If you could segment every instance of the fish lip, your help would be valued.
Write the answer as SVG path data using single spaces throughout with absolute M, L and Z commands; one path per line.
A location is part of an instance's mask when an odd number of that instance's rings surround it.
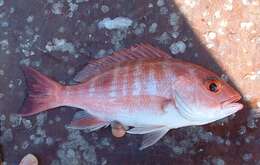
M 221 103 L 223 107 L 230 104 L 238 102 L 241 98 L 241 96 L 239 95 L 235 95 L 226 100 Z
M 239 110 L 241 110 L 243 108 L 243 104 L 237 102 L 241 99 L 241 96 L 239 95 L 235 95 L 233 96 L 227 100 L 226 100 L 223 102 L 222 102 L 221 106 L 222 104 L 222 109 L 231 109 L 236 112 Z

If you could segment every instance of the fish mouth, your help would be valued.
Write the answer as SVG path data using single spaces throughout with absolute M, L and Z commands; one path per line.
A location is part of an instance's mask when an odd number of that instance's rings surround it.
M 243 108 L 243 104 L 237 102 L 241 99 L 241 96 L 240 95 L 236 95 L 232 97 L 227 100 L 223 101 L 221 105 L 222 105 L 222 109 L 228 109 L 229 111 L 234 113 L 242 109 Z

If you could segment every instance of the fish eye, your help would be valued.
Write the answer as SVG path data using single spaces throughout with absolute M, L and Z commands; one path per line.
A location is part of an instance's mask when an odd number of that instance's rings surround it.
M 218 87 L 216 83 L 211 83 L 209 86 L 209 90 L 212 92 L 217 92 L 218 91 Z
M 219 80 L 217 79 L 208 79 L 206 82 L 206 86 L 209 91 L 214 93 L 218 93 L 219 92 L 221 88 L 221 84 Z

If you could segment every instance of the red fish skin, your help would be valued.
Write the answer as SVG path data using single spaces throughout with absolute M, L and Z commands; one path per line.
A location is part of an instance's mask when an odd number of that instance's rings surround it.
M 175 76 L 174 70 L 178 71 L 178 66 L 176 62 L 167 60 L 160 60 L 162 61 L 154 60 L 147 60 L 133 63 L 123 64 L 102 74 L 98 75 L 83 83 L 78 85 L 70 86 L 66 86 L 65 90 L 63 95 L 65 96 L 63 102 L 65 105 L 88 108 L 101 103 L 104 105 L 108 105 L 107 109 L 103 111 L 109 112 L 110 107 L 115 107 L 110 104 L 112 100 L 116 100 L 116 106 L 130 105 L 136 104 L 133 98 L 139 97 L 142 101 L 151 99 L 154 101 L 155 98 L 151 98 L 151 96 L 158 97 L 159 101 L 162 98 L 166 99 L 171 99 L 171 91 Z

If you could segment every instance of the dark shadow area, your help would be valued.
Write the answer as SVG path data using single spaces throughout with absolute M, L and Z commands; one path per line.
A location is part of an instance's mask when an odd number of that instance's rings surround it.
M 180 40 L 184 41 L 187 47 L 184 54 L 180 53 L 173 56 L 173 57 L 201 65 L 221 75 L 225 73 L 200 41 L 187 22 L 184 16 L 172 1 L 167 1 L 163 6 L 159 7 L 152 1 L 134 1 L 113 0 L 96 2 L 92 1 L 78 5 L 77 10 L 73 12 L 69 3 L 64 3 L 60 14 L 53 14 L 53 4 L 41 0 L 19 1 L 11 0 L 5 2 L 5 8 L 1 8 L 1 12 L 9 13 L 6 19 L 10 20 L 8 29 L 3 29 L 9 33 L 0 37 L 8 39 L 10 53 L 2 52 L 3 56 L 0 59 L 0 66 L 6 71 L 5 78 L 0 79 L 0 93 L 6 94 L 0 101 L 1 113 L 7 115 L 17 113 L 22 104 L 25 94 L 25 89 L 24 78 L 22 72 L 18 67 L 22 64 L 29 65 L 52 78 L 68 84 L 77 72 L 92 59 L 109 54 L 120 49 L 129 47 L 138 43 L 149 43 L 169 53 L 169 48 L 171 44 Z M 248 111 L 251 107 L 244 102 L 245 108 L 233 117 L 229 117 L 230 121 L 210 124 L 197 128 L 183 128 L 170 131 L 166 136 L 155 145 L 143 151 L 138 150 L 141 140 L 141 136 L 127 135 L 121 139 L 113 138 L 109 129 L 102 129 L 93 133 L 87 133 L 80 130 L 81 135 L 68 131 L 65 127 L 71 120 L 74 114 L 78 109 L 66 107 L 56 108 L 39 117 L 34 116 L 26 118 L 31 121 L 32 127 L 25 128 L 26 120 L 21 120 L 18 126 L 14 127 L 8 122 L 9 118 L 5 120 L 5 128 L 12 128 L 13 141 L 5 140 L 3 146 L 6 161 L 11 164 L 16 164 L 26 153 L 32 153 L 38 156 L 41 163 L 54 165 L 62 164 L 62 160 L 70 162 L 76 158 L 81 160 L 80 164 L 118 164 L 131 165 L 135 164 L 146 165 L 152 164 L 156 165 L 189 164 L 202 164 L 216 157 L 220 157 L 228 164 L 242 164 L 242 159 L 236 159 L 237 155 L 242 149 L 249 150 L 244 141 L 241 145 L 235 145 L 237 140 L 243 141 L 239 134 L 240 126 L 247 122 Z M 107 17 L 114 18 L 119 16 L 127 17 L 134 21 L 133 25 L 126 30 L 114 30 L 98 29 L 97 22 Z M 73 43 L 74 47 L 69 50 L 47 51 L 46 45 L 55 43 L 54 39 L 66 39 L 66 43 Z M 176 24 L 172 25 L 168 22 L 172 13 L 176 14 Z M 202 135 L 209 136 L 208 131 L 215 135 L 213 139 L 203 140 Z M 151 33 L 150 29 L 153 23 L 157 24 L 156 32 Z M 69 148 L 73 148 L 74 158 L 63 158 L 67 155 L 71 156 Z M 100 10 L 104 5 L 109 7 L 109 12 L 104 13 Z M 34 15 L 34 21 L 30 23 L 26 22 L 29 15 Z M 227 147 L 225 139 L 229 139 L 233 143 Z M 15 8 L 15 12 L 10 15 L 11 8 Z M 14 87 L 8 87 L 11 79 Z M 105 50 L 104 54 L 100 54 L 100 50 Z M 235 88 L 234 82 L 229 82 Z M 50 139 L 54 141 L 49 146 Z M 151 2 L 154 6 L 150 7 Z
M 0 145 L 0 161 L 2 162 L 4 158 L 4 153 L 3 152 L 2 145 Z

